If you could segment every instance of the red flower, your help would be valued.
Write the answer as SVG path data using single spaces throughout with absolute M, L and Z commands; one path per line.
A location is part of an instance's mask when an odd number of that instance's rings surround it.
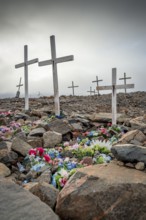
M 48 155 L 46 154 L 43 156 L 46 162 L 49 162 L 51 159 L 52 158 Z
M 37 148 L 36 150 L 39 154 L 39 156 L 42 156 L 44 152 L 44 149 L 41 147 Z
M 36 150 L 34 149 L 30 149 L 29 151 L 29 155 L 33 155 L 36 156 Z

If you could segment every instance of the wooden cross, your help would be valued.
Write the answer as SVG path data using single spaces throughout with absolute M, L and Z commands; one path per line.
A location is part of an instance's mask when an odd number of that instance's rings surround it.
M 73 95 L 74 97 L 74 88 L 76 87 L 80 87 L 78 86 L 74 86 L 74 82 L 72 80 L 72 86 L 67 87 L 69 88 L 72 88 Z
M 134 84 L 120 85 L 116 85 L 117 73 L 115 72 L 117 72 L 116 68 L 113 68 L 112 71 L 112 85 L 110 86 L 99 86 L 98 85 L 97 90 L 112 90 L 112 124 L 114 125 L 116 124 L 117 116 L 116 117 L 117 113 L 117 105 L 116 94 L 116 90 L 119 89 L 128 88 L 126 89 L 130 88 L 134 88 Z
M 20 87 L 24 85 L 22 84 L 21 83 L 21 76 L 20 78 L 19 85 L 15 86 L 18 87 L 18 90 L 16 94 L 16 98 L 19 98 L 20 94 Z
M 92 83 L 96 82 L 97 84 L 97 88 L 99 85 L 99 83 L 97 82 L 102 81 L 104 80 L 98 80 L 98 76 L 96 76 L 96 80 L 94 81 L 92 81 Z M 99 89 L 98 91 L 98 95 L 101 95 L 99 93 Z
M 19 68 L 24 67 L 24 75 L 25 91 L 25 110 L 28 110 L 29 108 L 29 102 L 28 87 L 28 65 L 30 65 L 38 62 L 38 58 L 30 60 L 28 60 L 28 47 L 26 44 L 24 47 L 24 62 L 19 64 L 15 65 L 15 68 Z
M 92 91 L 92 87 L 90 87 L 90 91 L 86 91 L 91 93 L 90 94 L 91 96 L 93 92 L 95 96 L 96 91 L 95 93 L 95 91 L 96 90 Z
M 124 78 L 119 78 L 119 80 L 124 80 L 124 85 L 126 85 L 126 79 L 131 79 L 131 77 L 126 77 L 126 73 L 124 73 Z M 125 87 L 125 94 L 127 92 Z
M 73 55 L 57 58 L 56 57 L 56 50 L 55 41 L 55 37 L 54 35 L 50 37 L 51 49 L 51 58 L 52 58 L 51 60 L 47 60 L 39 62 L 39 66 L 52 65 L 53 75 L 54 94 L 55 111 L 55 115 L 59 116 L 60 114 L 60 110 L 59 93 L 58 80 L 57 67 L 57 63 L 60 63 L 74 60 L 74 56 Z

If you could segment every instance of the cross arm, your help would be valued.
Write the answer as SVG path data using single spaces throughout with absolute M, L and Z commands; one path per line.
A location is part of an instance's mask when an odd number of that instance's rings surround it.
M 124 78 L 119 78 L 119 80 L 130 79 L 131 79 L 131 77 L 128 77 Z
M 102 80 L 97 80 L 99 81 L 95 80 L 97 81 L 93 81 L 91 82 L 95 82 L 104 81 Z
M 74 60 L 74 56 L 73 55 L 69 55 L 71 56 L 67 56 L 58 58 L 55 59 L 55 63 L 60 63 L 64 62 L 73 61 Z
M 19 87 L 24 85 L 22 84 L 18 85 L 15 87 Z
M 26 65 L 30 65 L 38 62 L 38 58 L 34 59 L 33 59 L 26 62 Z
M 25 65 L 25 63 L 21 63 L 16 65 L 15 64 L 15 68 L 18 68 L 26 66 Z
M 38 63 L 39 66 L 43 66 L 50 65 L 54 62 L 51 60 L 44 60 L 46 61 L 42 61 Z
M 96 90 L 111 90 L 112 88 L 112 86 L 98 86 L 97 85 Z
M 121 89 L 127 88 L 131 89 L 129 88 L 134 88 L 134 84 L 128 84 L 124 85 L 116 85 L 115 88 L 117 89 Z

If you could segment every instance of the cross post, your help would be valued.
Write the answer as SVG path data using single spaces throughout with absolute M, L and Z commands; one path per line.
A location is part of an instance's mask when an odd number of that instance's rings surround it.
M 100 80 L 99 81 L 98 76 L 96 76 L 96 80 L 94 81 L 92 81 L 92 83 L 96 82 L 97 84 L 97 86 L 99 86 L 99 82 L 104 80 Z M 101 95 L 99 93 L 99 89 L 98 91 L 98 95 Z
M 29 110 L 29 102 L 28 87 L 28 65 L 30 65 L 38 62 L 38 58 L 30 60 L 28 60 L 28 46 L 26 45 L 24 45 L 24 62 L 19 64 L 15 65 L 15 68 L 19 68 L 24 67 L 24 75 L 25 91 L 25 110 Z
M 60 109 L 59 92 L 58 79 L 57 68 L 57 64 L 60 63 L 69 61 L 73 61 L 74 60 L 74 56 L 73 55 L 57 58 L 56 56 L 56 52 L 55 37 L 53 34 L 50 38 L 51 50 L 51 60 L 47 60 L 39 62 L 39 66 L 52 65 L 53 77 L 54 94 L 55 113 L 55 115 L 59 116 L 60 114 Z
M 124 73 L 124 77 L 123 78 L 119 78 L 119 80 L 124 80 L 124 85 L 126 85 L 126 81 L 127 79 L 131 79 L 131 77 L 126 77 L 126 73 Z M 127 92 L 125 87 L 125 94 Z
M 24 85 L 22 83 L 21 85 L 21 80 L 22 78 L 20 76 L 20 80 L 18 85 L 15 86 L 18 87 L 18 90 L 16 94 L 16 98 L 19 98 L 20 94 L 20 87 Z
M 120 85 L 116 85 L 117 72 L 116 68 L 112 68 L 112 85 L 110 86 L 99 86 L 98 85 L 97 90 L 112 90 L 112 124 L 115 125 L 116 125 L 117 117 L 117 106 L 116 91 L 119 89 L 128 88 L 126 89 L 134 88 L 134 84 Z
M 74 82 L 72 80 L 72 86 L 67 87 L 70 88 L 72 88 L 73 95 L 74 97 L 74 88 L 79 87 L 80 86 L 74 86 Z

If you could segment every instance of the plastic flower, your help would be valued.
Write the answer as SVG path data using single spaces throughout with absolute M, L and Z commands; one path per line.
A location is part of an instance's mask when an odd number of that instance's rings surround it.
M 61 187 L 64 187 L 65 183 L 66 185 L 67 179 L 68 178 L 62 177 L 64 178 L 60 178 L 59 181 Z
M 48 155 L 46 153 L 43 157 L 47 163 L 48 162 L 51 160 L 51 157 Z
M 36 156 L 36 152 L 37 154 L 36 149 L 30 149 L 28 153 L 30 154 L 28 155 L 32 155 Z
M 36 148 L 36 150 L 39 155 L 39 156 L 43 156 L 44 150 L 42 147 L 38 147 L 40 148 Z
M 69 142 L 64 142 L 63 146 L 64 144 L 64 147 L 68 147 L 69 146 Z

